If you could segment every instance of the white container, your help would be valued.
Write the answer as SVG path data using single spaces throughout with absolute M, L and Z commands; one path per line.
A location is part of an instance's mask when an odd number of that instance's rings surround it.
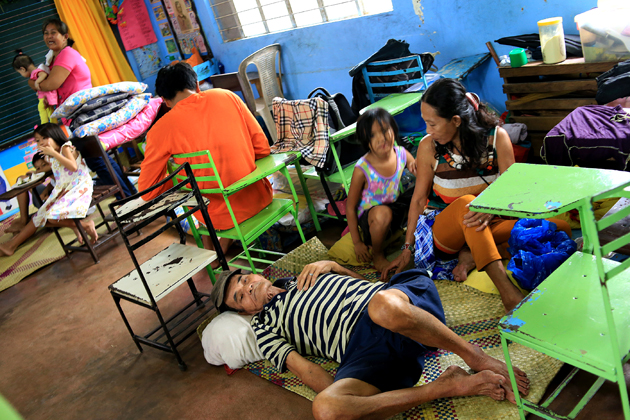
M 625 7 L 619 8 L 610 7 L 596 8 L 575 16 L 575 21 L 579 30 L 583 53 L 585 62 L 609 62 L 622 61 L 630 58 L 630 4 L 626 4 Z
M 543 58 L 543 62 L 546 64 L 552 64 L 561 62 L 566 59 L 566 48 L 562 23 L 562 17 L 555 17 L 553 18 L 545 19 L 538 22 L 540 40 Z

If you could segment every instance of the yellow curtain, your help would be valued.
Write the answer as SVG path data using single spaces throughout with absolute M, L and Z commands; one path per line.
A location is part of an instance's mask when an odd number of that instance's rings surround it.
M 91 73 L 93 87 L 124 81 L 137 81 L 135 76 L 116 40 L 98 0 L 54 0 L 60 19 L 68 25 L 70 36 L 75 42 L 74 48 L 78 50 L 86 60 Z

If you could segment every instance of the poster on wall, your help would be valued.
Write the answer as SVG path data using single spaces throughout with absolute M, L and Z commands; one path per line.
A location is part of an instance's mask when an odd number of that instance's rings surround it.
M 166 17 L 163 9 L 162 6 L 158 6 L 158 7 L 153 8 L 153 11 L 157 21 L 160 21 L 166 19 Z
M 181 50 L 186 56 L 192 54 L 192 48 L 196 48 L 200 54 L 207 54 L 208 50 L 205 44 L 204 38 L 201 33 L 198 18 L 192 8 L 191 0 L 164 0 L 165 8 L 171 22 L 172 28 L 175 34 Z
M 159 50 L 157 43 L 148 45 L 132 50 L 133 55 L 138 66 L 142 79 L 146 79 L 152 75 L 157 73 L 162 66 L 162 62 L 160 57 Z
M 179 29 L 179 34 L 184 34 L 192 32 L 194 30 L 190 15 L 192 12 L 190 8 L 190 3 L 183 0 L 165 0 L 165 4 L 167 5 L 167 10 L 170 16 L 172 21 L 176 21 Z
M 143 0 L 125 0 L 124 6 L 118 14 L 118 27 L 123 44 L 126 50 L 129 51 L 157 42 L 157 38 L 153 30 L 146 6 Z
M 0 153 L 0 193 L 4 193 L 8 190 L 17 182 L 17 178 L 30 170 L 34 170 L 31 163 L 32 157 L 35 153 L 37 146 L 33 138 L 1 152 Z M 0 221 L 20 210 L 16 199 L 5 201 L 0 201 Z

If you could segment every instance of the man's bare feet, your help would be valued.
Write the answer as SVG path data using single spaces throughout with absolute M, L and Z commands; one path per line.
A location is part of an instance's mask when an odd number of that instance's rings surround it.
M 503 386 L 507 381 L 503 376 L 487 370 L 471 375 L 458 366 L 449 366 L 447 369 L 435 382 L 443 382 L 443 386 L 448 387 L 450 396 L 457 397 L 481 395 L 488 396 L 498 401 L 503 401 L 506 397 L 506 393 Z
M 13 249 L 9 247 L 5 244 L 1 244 L 0 247 L 0 256 L 10 256 L 14 254 L 14 249 Z
M 25 226 L 26 224 L 21 218 L 17 218 L 12 221 L 10 225 L 6 230 L 7 233 L 11 233 L 15 234 L 19 233 Z
M 374 255 L 373 258 L 373 264 L 375 268 L 378 272 L 382 272 L 384 270 L 390 265 L 390 261 L 387 260 L 384 255 L 380 254 L 382 255 Z
M 93 244 L 98 240 L 98 234 L 95 228 L 95 225 L 93 220 L 87 220 L 82 222 L 82 225 L 86 232 L 90 238 L 90 243 Z
M 508 399 L 510 399 L 509 393 L 512 392 L 509 379 L 509 375 L 507 367 L 505 363 L 490 356 L 483 352 L 481 348 L 473 344 L 473 351 L 474 353 L 470 360 L 465 360 L 469 367 L 475 371 L 478 372 L 489 370 L 506 378 L 504 385 L 507 393 Z M 528 395 L 530 382 L 525 373 L 518 368 L 514 366 L 514 371 L 518 388 L 523 395 Z
M 460 282 L 464 282 L 467 278 L 468 273 L 476 267 L 471 251 L 468 247 L 465 247 L 460 250 L 458 257 L 458 262 L 457 266 L 453 270 L 453 274 L 454 280 Z

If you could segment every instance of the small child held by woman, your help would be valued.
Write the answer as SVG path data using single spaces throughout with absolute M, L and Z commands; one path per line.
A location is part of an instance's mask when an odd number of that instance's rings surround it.
M 348 208 L 346 214 L 349 229 L 354 245 L 357 259 L 363 263 L 372 260 L 375 268 L 380 271 L 390 264 L 385 257 L 383 243 L 391 232 L 403 227 L 408 212 L 412 191 L 402 195 L 400 186 L 402 175 L 405 168 L 415 175 L 416 171 L 416 160 L 405 148 L 395 145 L 398 138 L 398 127 L 393 117 L 383 108 L 375 108 L 367 111 L 358 118 L 356 131 L 359 141 L 367 153 L 356 163 L 353 173 L 347 202 Z M 359 226 L 363 235 L 362 240 L 359 230 Z M 372 250 L 371 256 L 369 249 L 370 245 Z
M 50 195 L 30 221 L 19 233 L 6 243 L 0 244 L 0 255 L 12 255 L 21 244 L 34 234 L 37 228 L 42 226 L 57 227 L 69 227 L 77 232 L 75 223 L 72 219 L 84 219 L 88 214 L 92 198 L 93 186 L 89 171 L 82 157 L 67 139 L 62 129 L 55 124 L 47 123 L 35 128 L 35 139 L 37 143 L 39 152 L 47 157 L 51 164 L 56 183 Z M 94 244 L 98 238 L 93 220 L 81 220 L 82 226 Z M 80 242 L 82 236 L 77 235 Z
M 46 79 L 50 71 L 49 67 L 45 64 L 35 67 L 33 60 L 27 55 L 20 50 L 16 50 L 17 54 L 13 61 L 13 67 L 21 76 L 35 81 L 35 87 L 38 89 L 37 96 L 39 98 L 38 109 L 40 116 L 41 123 L 44 124 L 50 122 L 57 123 L 58 120 L 50 118 L 54 110 L 54 106 L 58 104 L 57 90 L 45 92 L 39 90 L 39 84 Z

